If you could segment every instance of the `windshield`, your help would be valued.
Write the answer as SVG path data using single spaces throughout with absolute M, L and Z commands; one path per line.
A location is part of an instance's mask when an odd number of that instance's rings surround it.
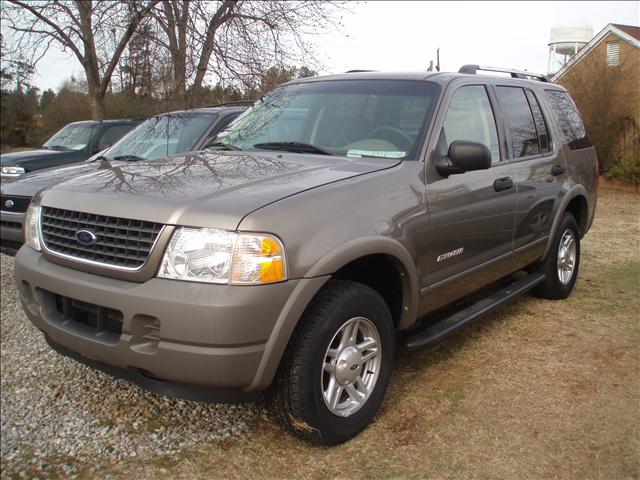
M 66 126 L 60 130 L 47 141 L 43 146 L 43 147 L 51 149 L 68 150 L 82 150 L 87 147 L 90 140 L 94 124 L 72 124 Z
M 193 150 L 198 142 L 205 132 L 212 124 L 217 116 L 216 114 L 202 113 L 178 113 L 158 116 L 148 119 L 110 148 L 106 153 L 110 160 L 150 159 L 156 159 Z
M 413 159 L 417 156 L 421 135 L 430 118 L 438 91 L 437 85 L 422 81 L 400 80 L 340 80 L 336 81 L 320 81 L 283 86 L 266 95 L 210 143 L 211 148 L 284 150 L 305 153 L 344 155 L 355 157 L 366 156 Z

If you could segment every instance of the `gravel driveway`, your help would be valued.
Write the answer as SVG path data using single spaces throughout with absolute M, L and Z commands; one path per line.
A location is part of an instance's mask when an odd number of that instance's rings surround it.
M 1 254 L 1 352 L 0 375 L 1 438 L 0 447 L 2 476 L 6 478 L 72 476 L 82 467 L 120 462 L 127 457 L 149 458 L 174 453 L 199 444 L 220 441 L 233 436 L 244 436 L 262 412 L 255 404 L 235 405 L 219 405 L 175 400 L 144 392 L 135 386 L 93 370 L 53 351 L 46 343 L 42 335 L 28 320 L 21 309 L 14 284 L 12 258 Z

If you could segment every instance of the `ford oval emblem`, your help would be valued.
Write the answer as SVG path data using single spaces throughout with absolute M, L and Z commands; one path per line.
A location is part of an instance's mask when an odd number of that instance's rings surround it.
M 14 202 L 13 201 L 9 199 L 10 200 L 6 200 L 5 205 L 8 208 L 12 208 L 14 206 Z
M 83 229 L 76 232 L 75 235 L 76 240 L 82 245 L 87 246 L 92 245 L 97 239 L 96 235 L 90 230 Z

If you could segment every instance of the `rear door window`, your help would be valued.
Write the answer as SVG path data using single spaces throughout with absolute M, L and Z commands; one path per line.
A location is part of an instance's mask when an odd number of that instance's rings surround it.
M 540 148 L 536 126 L 533 115 L 524 91 L 521 87 L 513 87 L 499 86 L 495 89 L 502 109 L 506 116 L 511 138 L 513 158 L 521 158 L 540 154 Z
M 570 150 L 575 150 L 589 148 L 592 146 L 581 118 L 576 106 L 569 94 L 563 91 L 545 90 L 545 96 L 569 146 Z

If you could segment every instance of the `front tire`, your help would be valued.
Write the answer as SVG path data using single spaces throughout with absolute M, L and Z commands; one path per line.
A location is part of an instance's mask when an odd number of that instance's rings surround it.
M 580 260 L 580 237 L 577 223 L 572 213 L 566 212 L 563 216 L 546 259 L 542 263 L 535 267 L 533 271 L 545 273 L 545 281 L 538 285 L 533 291 L 534 295 L 541 298 L 557 300 L 567 298 L 573 290 L 577 278 Z
M 289 344 L 271 391 L 271 409 L 274 416 L 285 429 L 297 436 L 313 443 L 334 445 L 347 441 L 363 430 L 373 418 L 382 401 L 390 379 L 395 350 L 395 334 L 389 309 L 379 294 L 363 284 L 341 280 L 330 280 L 308 306 Z

